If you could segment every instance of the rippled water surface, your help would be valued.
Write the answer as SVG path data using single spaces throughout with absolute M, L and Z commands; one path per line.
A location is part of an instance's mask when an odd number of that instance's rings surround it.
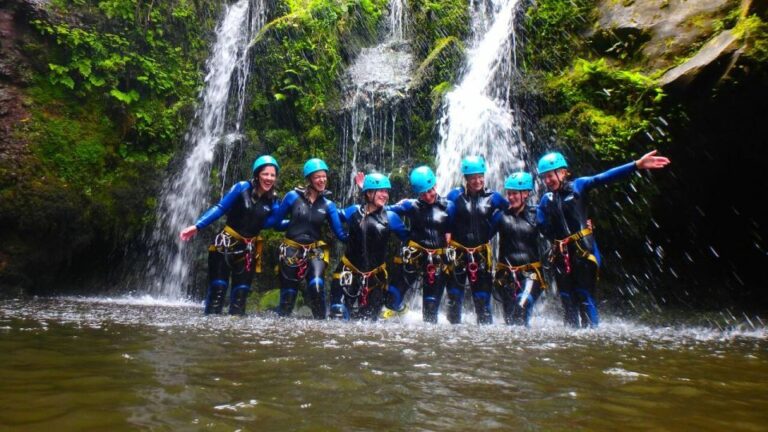
M 609 317 L 599 330 L 567 331 L 556 319 L 538 318 L 531 329 L 511 329 L 500 324 L 481 328 L 472 324 L 427 326 L 414 314 L 399 323 L 339 323 L 255 316 L 243 318 L 205 317 L 197 304 L 164 304 L 151 299 L 58 299 L 4 300 L 0 306 L 0 430 L 454 430 L 768 430 L 768 334 L 763 326 L 746 330 L 728 330 L 697 327 L 650 327 Z

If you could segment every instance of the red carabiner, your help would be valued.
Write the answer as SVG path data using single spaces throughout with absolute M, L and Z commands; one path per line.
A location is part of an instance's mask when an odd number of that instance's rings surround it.
M 436 267 L 435 265 L 430 263 L 431 264 L 427 264 L 426 268 L 427 274 L 427 280 L 430 285 L 434 284 L 435 281 Z
M 473 283 L 477 281 L 478 264 L 473 261 L 467 264 L 467 268 L 469 275 L 469 279 L 471 283 Z

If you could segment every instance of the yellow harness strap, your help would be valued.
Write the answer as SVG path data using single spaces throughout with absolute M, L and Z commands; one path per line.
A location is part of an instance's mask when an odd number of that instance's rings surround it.
M 577 241 L 582 239 L 587 236 L 592 234 L 593 232 L 592 228 L 587 227 L 563 239 L 555 240 L 554 243 L 556 250 L 560 251 L 564 247 L 565 247 L 570 243 L 576 241 L 576 246 L 581 256 L 592 262 L 596 265 L 598 265 L 597 259 L 593 254 L 588 251 L 584 250 L 583 248 Z
M 328 246 L 325 242 L 321 240 L 308 244 L 302 244 L 294 241 L 288 238 L 284 238 L 282 242 L 285 245 L 297 249 L 310 250 L 319 248 L 323 250 L 323 260 L 326 264 L 329 264 L 330 255 Z
M 476 247 L 469 248 L 451 239 L 450 245 L 457 249 L 463 250 L 467 253 L 473 253 L 477 252 L 482 254 L 484 252 L 486 260 L 486 268 L 491 269 L 491 261 L 490 244 L 488 243 L 482 244 Z
M 238 241 L 247 245 L 253 243 L 254 245 L 255 273 L 262 273 L 262 262 L 263 240 L 260 236 L 250 237 L 244 237 L 241 235 L 230 226 L 226 225 L 222 231 Z M 210 252 L 217 251 L 216 246 L 212 245 L 208 247 Z
M 496 271 L 503 270 L 507 270 L 511 272 L 520 272 L 531 271 L 535 272 L 539 281 L 541 285 L 542 289 L 546 289 L 547 285 L 545 280 L 541 272 L 542 265 L 541 262 L 535 262 L 522 265 L 518 266 L 510 266 L 500 262 L 498 262 L 496 266 Z
M 350 262 L 346 256 L 342 256 L 341 260 L 343 265 L 348 268 L 354 273 L 360 274 L 367 278 L 368 278 L 383 271 L 384 275 L 384 279 L 388 279 L 388 274 L 386 268 L 386 262 L 368 272 L 363 272 L 358 269 Z M 333 274 L 333 279 L 340 279 L 342 273 L 338 272 Z

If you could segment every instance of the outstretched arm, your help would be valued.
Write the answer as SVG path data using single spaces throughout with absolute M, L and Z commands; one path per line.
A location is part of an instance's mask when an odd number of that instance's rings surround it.
M 332 230 L 337 238 L 343 242 L 346 242 L 348 237 L 348 233 L 343 229 L 339 212 L 336 206 L 333 202 L 329 202 L 327 209 L 327 215 L 328 221 Z
M 242 181 L 235 184 L 225 196 L 215 205 L 207 210 L 194 224 L 185 228 L 180 232 L 179 236 L 182 241 L 187 241 L 194 237 L 198 231 L 206 227 L 224 215 L 230 209 L 237 199 L 239 199 L 243 193 L 249 193 L 252 186 L 249 181 Z

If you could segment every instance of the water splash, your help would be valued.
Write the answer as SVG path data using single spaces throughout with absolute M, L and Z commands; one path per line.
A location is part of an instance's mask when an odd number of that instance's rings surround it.
M 389 14 L 387 35 L 384 41 L 375 47 L 363 48 L 349 70 L 344 89 L 347 95 L 341 120 L 341 157 L 344 163 L 341 169 L 341 177 L 344 181 L 345 192 L 344 197 L 351 200 L 354 189 L 354 174 L 369 165 L 385 171 L 392 168 L 395 158 L 395 142 L 398 114 L 403 108 L 403 102 L 406 97 L 413 67 L 412 55 L 407 39 L 407 6 L 404 0 L 391 0 L 389 4 Z
M 461 182 L 460 159 L 467 155 L 483 155 L 487 161 L 486 186 L 493 189 L 501 188 L 504 176 L 513 171 L 523 168 L 523 158 L 527 157 L 519 121 L 519 110 L 514 109 L 510 97 L 516 64 L 515 53 L 515 14 L 519 0 L 482 0 L 470 2 L 473 36 L 468 53 L 466 66 L 459 84 L 455 89 L 446 95 L 439 124 L 440 140 L 437 151 L 437 162 L 438 190 L 442 195 Z
M 223 186 L 228 184 L 227 167 L 231 161 L 236 142 L 240 136 L 245 97 L 245 88 L 249 74 L 248 45 L 257 31 L 264 25 L 266 9 L 264 0 L 240 0 L 226 7 L 216 30 L 216 39 L 206 64 L 207 73 L 204 87 L 199 97 L 200 103 L 192 123 L 185 137 L 186 150 L 183 162 L 167 180 L 159 200 L 155 226 L 151 234 L 152 238 L 144 285 L 150 293 L 171 299 L 183 298 L 190 271 L 189 265 L 192 260 L 191 249 L 178 240 L 177 235 L 182 228 L 192 223 L 209 204 L 209 180 L 214 160 L 217 154 L 223 162 L 220 171 Z

